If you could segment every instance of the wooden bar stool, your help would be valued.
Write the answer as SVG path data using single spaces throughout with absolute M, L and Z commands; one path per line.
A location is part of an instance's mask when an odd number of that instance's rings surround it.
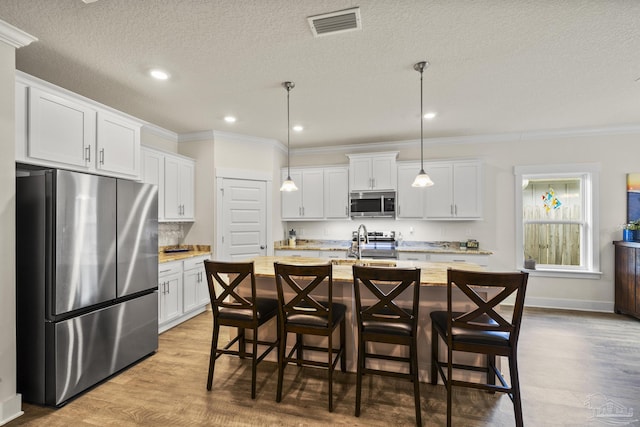
M 286 365 L 291 362 L 301 366 L 314 366 L 328 368 L 328 386 L 329 412 L 333 411 L 333 374 L 339 359 L 342 372 L 346 372 L 345 345 L 346 340 L 345 319 L 346 308 L 344 304 L 334 303 L 332 289 L 332 268 L 330 264 L 316 265 L 288 265 L 275 262 L 274 266 L 277 286 L 280 327 L 279 371 L 276 401 L 280 403 L 282 396 L 283 378 Z M 326 337 L 328 341 L 327 347 L 322 347 L 305 345 L 303 341 L 304 334 Z M 303 358 L 306 350 L 327 353 L 327 361 L 323 362 Z M 296 342 L 289 354 L 285 354 L 288 333 L 296 333 Z M 339 327 L 339 348 L 333 349 L 333 332 Z
M 528 273 L 524 272 L 504 273 L 475 272 L 449 269 L 447 289 L 447 311 L 435 311 L 430 314 L 432 323 L 431 383 L 437 385 L 438 371 L 447 389 L 447 426 L 451 426 L 452 404 L 452 386 L 470 387 L 495 392 L 507 393 L 513 402 L 517 427 L 523 426 L 523 421 L 517 362 L 517 346 L 523 310 Z M 482 354 L 486 355 L 486 366 L 473 366 L 453 363 L 452 356 L 454 351 Z M 486 383 L 480 383 L 453 379 L 453 369 L 477 371 L 486 373 Z M 467 312 L 453 312 L 452 301 L 452 289 L 457 289 L 467 296 L 470 307 Z M 508 320 L 494 310 L 497 306 L 515 292 L 515 303 L 513 312 Z M 504 356 L 508 358 L 511 378 L 511 387 L 507 384 L 501 373 L 495 367 L 496 356 Z M 475 286 L 497 289 L 497 294 L 486 301 L 474 290 Z M 439 336 L 447 346 L 447 361 L 443 362 L 438 360 L 438 350 Z M 495 384 L 496 377 L 500 380 L 500 385 Z
M 353 265 L 353 273 L 358 332 L 358 354 L 355 417 L 360 416 L 363 374 L 374 374 L 398 377 L 411 380 L 414 385 L 415 410 L 416 424 L 422 426 L 418 368 L 417 345 L 420 280 L 420 269 L 411 269 L 367 267 Z M 367 350 L 367 342 L 383 343 L 407 346 L 409 350 L 409 358 L 380 353 L 372 353 Z M 368 368 L 366 362 L 368 358 L 409 363 L 409 373 L 404 373 Z
M 255 400 L 256 390 L 256 372 L 257 364 L 262 361 L 271 350 L 277 347 L 279 341 L 279 337 L 274 341 L 259 341 L 258 336 L 259 327 L 277 316 L 278 303 L 276 299 L 257 297 L 253 262 L 241 263 L 209 261 L 204 261 L 213 313 L 213 331 L 207 387 L 211 391 L 216 359 L 223 354 L 237 355 L 241 358 L 248 356 L 252 358 L 252 381 L 251 398 Z M 228 342 L 224 348 L 219 349 L 217 344 L 219 335 L 220 326 L 227 326 L 239 328 L 237 336 Z M 245 329 L 253 330 L 253 335 L 251 339 L 245 337 Z M 252 343 L 252 353 L 246 353 L 246 343 Z M 268 346 L 258 357 L 258 345 Z M 216 283 L 222 288 L 222 292 L 218 295 L 215 288 Z M 239 344 L 237 350 L 230 349 L 235 343 Z M 241 296 L 242 293 L 252 295 L 245 297 Z M 243 288 L 250 288 L 242 292 Z

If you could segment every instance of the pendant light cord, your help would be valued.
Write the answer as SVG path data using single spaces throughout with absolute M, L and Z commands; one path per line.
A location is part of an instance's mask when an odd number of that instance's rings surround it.
M 290 99 L 289 101 L 291 87 L 288 85 L 286 86 L 287 92 L 287 157 L 288 173 L 288 177 L 290 177 Z
M 420 71 L 420 83 L 421 87 L 420 94 L 420 119 L 421 127 L 420 125 L 421 133 L 421 173 L 423 173 L 424 169 L 423 163 L 424 161 L 424 157 L 423 150 L 424 152 L 423 143 L 423 68 L 421 68 Z

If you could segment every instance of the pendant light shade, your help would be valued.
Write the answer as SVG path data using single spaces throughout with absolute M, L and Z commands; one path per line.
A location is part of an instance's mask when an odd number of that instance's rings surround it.
M 287 91 L 287 178 L 282 184 L 280 191 L 290 192 L 293 191 L 297 191 L 298 189 L 296 185 L 290 176 L 290 105 L 289 96 L 290 92 L 296 85 L 292 82 L 286 81 L 288 82 L 283 82 L 283 86 Z
M 421 155 L 421 169 L 419 173 L 412 184 L 412 187 L 429 187 L 434 185 L 434 183 L 424 169 L 423 138 L 423 122 L 424 118 L 423 109 L 423 71 L 430 63 L 423 61 L 415 64 L 414 69 L 420 73 L 420 125 Z

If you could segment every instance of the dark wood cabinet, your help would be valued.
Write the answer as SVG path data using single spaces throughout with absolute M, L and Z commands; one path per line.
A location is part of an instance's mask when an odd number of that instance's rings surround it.
M 614 309 L 616 313 L 621 313 L 631 315 L 640 319 L 640 242 L 635 242 L 615 241 L 615 304 Z

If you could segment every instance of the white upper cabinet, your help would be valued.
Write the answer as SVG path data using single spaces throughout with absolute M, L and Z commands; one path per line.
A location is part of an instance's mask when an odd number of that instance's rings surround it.
M 165 154 L 164 173 L 165 190 L 164 203 L 164 217 L 166 221 L 194 221 L 194 174 L 195 172 L 194 161 L 184 158 Z
M 125 114 L 26 74 L 17 72 L 16 83 L 16 124 L 16 161 L 49 167 L 56 167 L 111 176 L 138 179 L 140 175 L 140 134 L 141 122 Z
M 350 191 L 385 190 L 396 190 L 396 185 L 397 173 L 396 164 L 397 152 L 389 153 L 361 154 L 354 154 L 348 155 L 350 162 L 350 168 L 349 172 L 350 180 Z
M 103 171 L 108 171 L 135 177 L 139 176 L 140 164 L 140 125 L 116 115 L 99 111 L 97 118 L 97 168 Z
M 286 220 L 289 219 L 322 219 L 324 215 L 324 172 L 322 168 L 302 168 L 298 169 L 292 169 L 290 174 L 292 179 L 298 188 L 298 191 L 286 192 L 281 192 L 282 208 L 282 218 Z M 282 182 L 287 178 L 287 169 L 282 169 Z
M 417 163 L 407 163 L 399 164 L 397 168 L 398 177 L 397 182 L 396 213 L 396 218 L 413 219 L 422 219 L 425 215 L 425 193 L 434 187 L 422 188 L 411 187 L 413 182 L 420 170 L 420 162 Z
M 55 162 L 65 165 L 74 166 L 83 170 L 88 170 L 95 161 L 95 145 L 96 111 L 85 104 L 31 86 L 28 91 L 28 142 L 27 157 L 39 160 Z
M 349 180 L 349 171 L 348 167 L 333 167 L 324 169 L 324 216 L 328 219 L 344 219 L 349 218 L 349 196 L 348 192 Z
M 142 178 L 143 182 L 158 185 L 158 221 L 194 221 L 194 189 L 195 163 L 193 159 L 170 153 L 161 151 L 146 147 L 142 147 L 141 153 L 142 161 Z
M 142 162 L 141 169 L 142 181 L 146 183 L 153 184 L 158 186 L 158 221 L 164 221 L 164 196 L 165 192 L 164 185 L 164 159 L 165 157 L 163 153 L 144 147 L 142 147 L 141 152 Z
M 425 169 L 434 182 L 434 186 L 427 188 L 425 193 L 426 201 L 426 219 L 448 219 L 465 220 L 482 218 L 482 168 L 481 161 L 462 161 L 425 163 Z

